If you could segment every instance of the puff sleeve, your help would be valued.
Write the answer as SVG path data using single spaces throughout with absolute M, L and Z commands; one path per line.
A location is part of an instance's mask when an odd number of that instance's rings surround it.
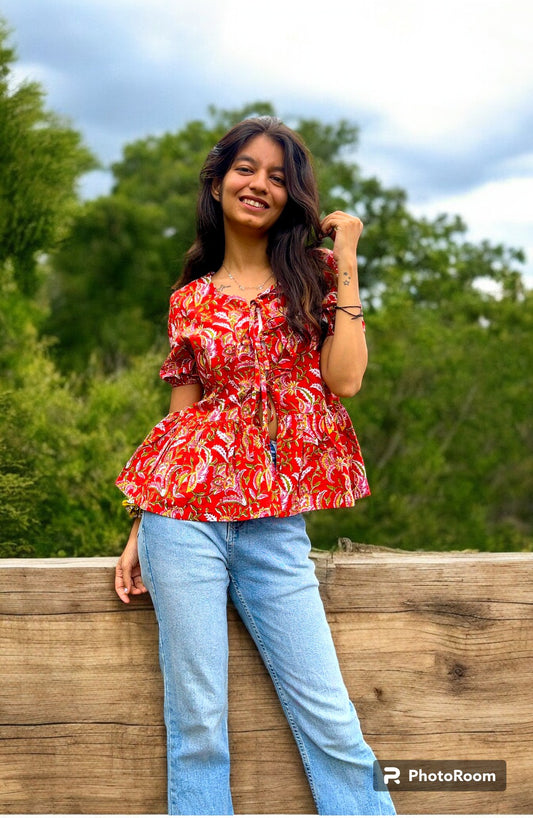
M 171 297 L 168 322 L 168 333 L 170 345 L 170 352 L 160 370 L 160 377 L 173 387 L 200 382 L 196 367 L 196 363 L 190 343 L 187 337 L 188 320 L 186 311 L 180 302 L 179 291 L 175 291 Z

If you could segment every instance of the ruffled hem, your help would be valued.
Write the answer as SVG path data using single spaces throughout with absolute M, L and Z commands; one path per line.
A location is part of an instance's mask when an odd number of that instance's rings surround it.
M 272 516 L 285 517 L 309 511 L 353 506 L 357 500 L 370 494 L 358 442 L 348 417 L 328 412 L 311 425 L 308 418 L 292 414 L 278 416 L 277 468 L 272 463 L 266 429 L 251 423 L 242 417 L 238 408 L 226 409 L 214 408 L 207 412 L 196 405 L 169 415 L 158 424 L 129 460 L 115 483 L 127 497 L 142 509 L 173 518 L 210 521 L 235 521 Z
M 201 522 L 235 522 L 272 517 L 283 518 L 314 511 L 339 509 L 344 508 L 352 508 L 357 501 L 371 495 L 370 488 L 364 493 L 356 497 L 348 498 L 344 501 L 336 502 L 327 500 L 310 504 L 293 505 L 289 508 L 283 508 L 277 509 L 270 506 L 264 509 L 260 509 L 253 513 L 250 507 L 237 513 L 233 513 L 231 509 L 226 510 L 222 509 L 216 513 L 205 512 L 187 507 L 177 507 L 167 508 L 149 504 L 145 507 L 139 503 L 139 507 L 146 511 L 175 519 L 180 519 Z

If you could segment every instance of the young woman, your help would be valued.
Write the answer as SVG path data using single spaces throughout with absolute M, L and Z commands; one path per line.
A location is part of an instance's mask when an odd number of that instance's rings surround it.
M 117 482 L 137 518 L 116 570 L 116 590 L 122 601 L 149 590 L 158 619 L 167 734 L 169 814 L 232 814 L 227 725 L 227 637 L 226 608 L 228 591 L 266 664 L 295 737 L 319 814 L 395 814 L 389 794 L 373 790 L 373 753 L 363 739 L 356 713 L 345 688 L 319 593 L 302 513 L 314 509 L 348 506 L 369 493 L 363 461 L 351 421 L 338 396 L 352 396 L 359 390 L 368 359 L 358 288 L 356 250 L 363 223 L 339 211 L 320 221 L 316 185 L 308 152 L 298 136 L 277 119 L 260 117 L 245 120 L 230 130 L 210 152 L 202 171 L 196 242 L 189 251 L 182 281 L 171 297 L 169 320 L 170 353 L 160 373 L 172 386 L 170 414 L 158 423 L 124 468 Z M 335 239 L 333 252 L 319 248 L 326 234 Z

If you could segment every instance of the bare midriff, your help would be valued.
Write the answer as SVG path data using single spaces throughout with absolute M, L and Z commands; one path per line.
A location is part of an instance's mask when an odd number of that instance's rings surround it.
M 269 395 L 268 400 L 268 406 L 267 423 L 269 434 L 270 440 L 276 440 L 278 427 L 277 417 L 275 407 L 273 403 L 272 399 Z M 259 406 L 259 417 L 262 424 L 263 422 L 263 413 L 261 403 Z

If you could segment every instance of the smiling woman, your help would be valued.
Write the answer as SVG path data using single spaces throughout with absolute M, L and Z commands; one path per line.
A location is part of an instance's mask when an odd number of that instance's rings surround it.
M 394 814 L 389 793 L 374 789 L 374 755 L 362 736 L 358 718 L 343 681 L 319 592 L 302 511 L 350 506 L 369 492 L 363 460 L 352 423 L 338 396 L 358 391 L 368 358 L 358 288 L 356 249 L 363 226 L 358 219 L 337 211 L 320 221 L 316 185 L 308 153 L 298 135 L 274 118 L 246 119 L 226 134 L 208 155 L 201 176 L 196 243 L 189 250 L 183 276 L 172 295 L 169 316 L 170 351 L 160 374 L 173 388 L 169 414 L 157 424 L 123 469 L 117 481 L 137 519 L 116 570 L 116 592 L 127 603 L 131 594 L 150 592 L 159 621 L 161 665 L 165 681 L 165 720 L 167 729 L 169 813 L 174 814 L 232 814 L 227 723 L 228 650 L 226 612 L 228 592 L 262 655 L 293 731 L 318 811 L 322 814 Z M 334 237 L 333 253 L 320 248 L 325 235 Z

